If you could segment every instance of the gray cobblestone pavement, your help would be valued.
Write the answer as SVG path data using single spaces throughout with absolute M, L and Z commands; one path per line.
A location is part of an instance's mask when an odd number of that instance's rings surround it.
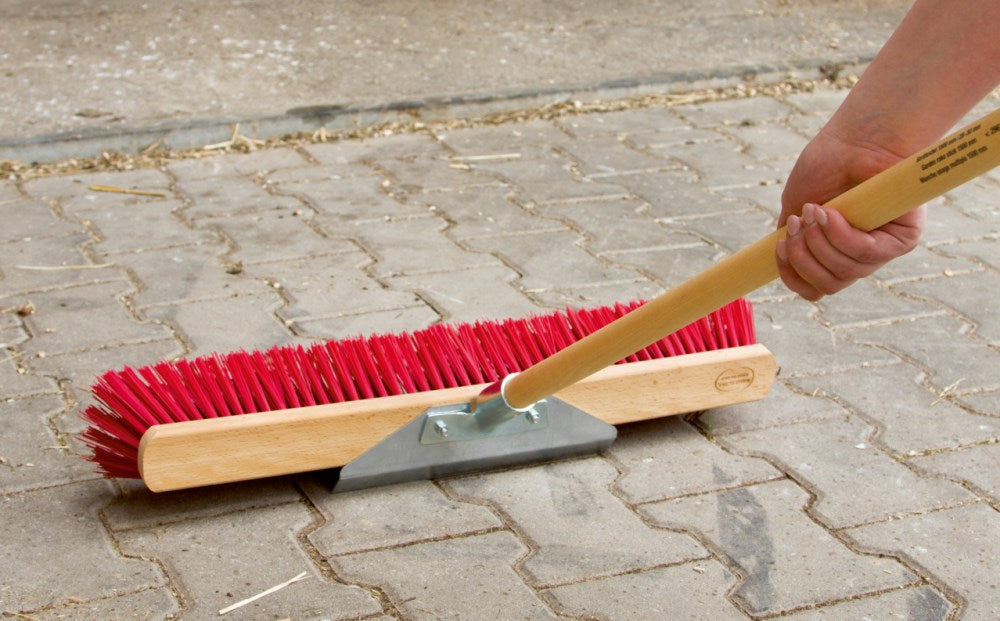
M 105 481 L 83 460 L 78 411 L 90 400 L 85 389 L 102 370 L 172 357 L 419 328 L 434 322 L 514 317 L 568 305 L 591 305 L 651 296 L 773 229 L 783 179 L 810 134 L 835 107 L 845 92 L 822 84 L 817 90 L 454 129 L 434 125 L 415 133 L 169 161 L 161 167 L 0 180 L 0 531 L 0 614 L 17 619 L 200 619 L 305 572 L 306 578 L 224 616 L 236 619 L 1000 619 L 1000 447 L 1000 322 L 992 294 L 1000 285 L 1000 172 L 992 173 L 932 203 L 927 234 L 917 250 L 835 297 L 808 304 L 774 284 L 754 294 L 759 340 L 773 351 L 783 371 L 764 401 L 627 426 L 606 453 L 568 461 L 334 495 L 322 473 L 155 495 L 135 481 Z M 157 196 L 95 192 L 95 184 L 140 190 Z M 999 105 L 995 95 L 976 112 Z

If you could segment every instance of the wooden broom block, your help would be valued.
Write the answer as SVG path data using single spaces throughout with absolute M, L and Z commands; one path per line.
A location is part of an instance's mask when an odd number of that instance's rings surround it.
M 143 436 L 139 450 L 139 468 L 147 487 L 157 492 L 267 477 L 343 466 L 431 407 L 471 401 L 487 384 L 448 389 L 286 410 L 166 424 L 151 427 Z M 773 356 L 764 346 L 759 344 L 611 366 L 555 394 L 558 398 L 608 423 L 616 425 L 761 399 L 767 395 L 778 370 Z

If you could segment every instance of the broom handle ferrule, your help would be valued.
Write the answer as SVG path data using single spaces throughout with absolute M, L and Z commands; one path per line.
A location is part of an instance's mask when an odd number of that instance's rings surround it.
M 507 402 L 514 408 L 524 408 L 616 362 L 777 278 L 775 248 L 777 241 L 785 237 L 785 229 L 781 228 L 608 325 L 522 372 L 510 380 L 505 390 Z M 866 231 L 878 228 L 926 202 L 1000 165 L 1000 113 L 998 109 L 858 185 L 828 202 L 825 207 L 836 209 L 854 226 Z

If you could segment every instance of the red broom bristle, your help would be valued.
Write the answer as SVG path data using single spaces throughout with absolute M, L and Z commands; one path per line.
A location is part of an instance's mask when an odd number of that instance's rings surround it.
M 317 343 L 307 348 L 295 345 L 248 353 L 241 351 L 173 362 L 161 362 L 135 370 L 109 371 L 97 379 L 91 389 L 97 403 L 81 414 L 91 425 L 80 437 L 94 453 L 89 457 L 107 477 L 138 478 L 138 445 L 143 434 L 151 425 L 339 402 L 496 381 L 511 372 L 520 371 L 580 339 L 640 306 L 642 301 L 586 310 L 574 310 L 499 322 L 487 321 L 453 326 L 438 324 L 413 332 Z M 756 341 L 750 302 L 738 300 L 619 362 L 637 361 L 752 344 Z

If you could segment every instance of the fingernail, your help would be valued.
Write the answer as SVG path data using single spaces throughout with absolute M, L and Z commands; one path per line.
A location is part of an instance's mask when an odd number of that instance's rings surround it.
M 815 213 L 815 204 L 808 203 L 804 205 L 801 212 L 802 222 L 807 226 L 812 225 L 815 221 L 814 215 Z
M 782 263 L 786 263 L 788 259 L 787 253 L 786 242 L 784 239 L 777 241 L 776 248 L 776 253 L 778 258 Z
M 822 227 L 826 227 L 828 223 L 828 216 L 825 211 L 822 207 L 817 205 L 814 210 L 816 222 Z
M 801 221 L 799 217 L 794 215 L 788 217 L 786 224 L 787 237 L 793 237 L 799 234 L 801 230 Z

